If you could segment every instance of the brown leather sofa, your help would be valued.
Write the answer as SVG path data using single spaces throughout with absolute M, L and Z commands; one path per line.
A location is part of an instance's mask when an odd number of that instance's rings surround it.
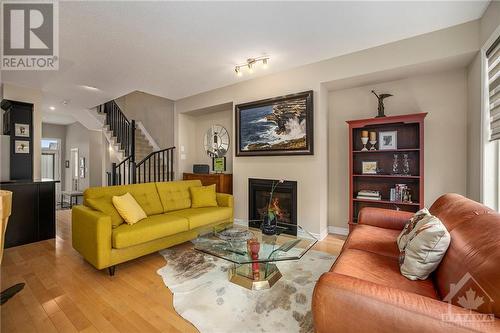
M 451 244 L 445 256 L 437 269 L 426 281 L 411 281 L 400 274 L 398 263 L 399 251 L 396 244 L 396 239 L 406 221 L 411 217 L 412 213 L 374 208 L 365 208 L 360 211 L 358 223 L 350 234 L 338 258 L 329 272 L 323 274 L 316 285 L 312 302 L 314 325 L 317 333 L 336 332 L 417 332 L 500 332 L 500 215 L 483 205 L 456 194 L 445 194 L 430 207 L 430 212 L 441 219 L 451 235 Z M 477 311 L 466 310 L 458 304 L 466 304 Z

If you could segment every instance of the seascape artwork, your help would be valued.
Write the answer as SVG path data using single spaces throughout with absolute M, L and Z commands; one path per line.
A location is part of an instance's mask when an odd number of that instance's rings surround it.
M 308 100 L 310 94 L 302 96 L 274 101 L 266 105 L 261 104 L 253 106 L 249 106 L 239 109 L 239 150 L 242 154 L 249 153 L 256 153 L 252 155 L 270 155 L 269 153 L 287 154 L 287 152 L 299 152 L 303 154 L 310 154 L 312 130 L 307 126 L 312 126 L 312 102 Z M 307 123 L 311 120 L 311 124 Z

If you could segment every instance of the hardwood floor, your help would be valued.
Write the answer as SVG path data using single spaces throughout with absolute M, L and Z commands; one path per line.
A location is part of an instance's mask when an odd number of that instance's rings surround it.
M 1 316 L 1 332 L 148 332 L 198 332 L 195 328 L 176 313 L 172 304 L 172 295 L 156 271 L 166 264 L 165 259 L 156 253 L 119 265 L 115 277 L 109 277 L 106 270 L 98 271 L 84 261 L 71 245 L 71 210 L 57 211 L 57 236 L 55 240 L 49 240 L 5 250 L 1 271 L 1 290 L 20 282 L 26 283 L 25 288 L 0 308 Z M 329 235 L 326 239 L 316 244 L 315 250 L 338 254 L 344 242 L 344 237 Z

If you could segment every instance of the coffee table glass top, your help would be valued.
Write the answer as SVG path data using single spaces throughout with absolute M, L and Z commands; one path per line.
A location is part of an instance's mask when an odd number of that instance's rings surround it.
M 253 227 L 259 225 L 261 221 L 249 221 L 241 222 L 239 221 L 231 226 L 222 227 L 218 226 L 206 229 L 200 235 L 194 242 L 194 248 L 205 253 L 224 259 L 237 264 L 247 264 L 256 262 L 261 263 L 300 259 L 317 241 L 311 234 L 301 227 L 293 225 L 292 227 L 298 230 L 298 236 L 280 233 L 271 236 L 263 234 L 259 228 Z M 258 258 L 252 259 L 248 252 L 247 245 L 247 240 L 252 238 L 256 239 L 259 244 Z M 279 226 L 286 226 L 288 225 L 280 223 Z

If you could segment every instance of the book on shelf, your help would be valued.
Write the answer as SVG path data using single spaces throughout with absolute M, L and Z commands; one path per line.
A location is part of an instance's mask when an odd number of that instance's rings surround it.
M 376 197 L 372 196 L 363 196 L 359 195 L 358 194 L 357 199 L 370 200 L 378 201 L 376 200 L 382 200 L 381 196 Z
M 358 196 L 369 197 L 380 197 L 380 193 L 379 191 L 371 190 L 361 190 L 358 192 Z

